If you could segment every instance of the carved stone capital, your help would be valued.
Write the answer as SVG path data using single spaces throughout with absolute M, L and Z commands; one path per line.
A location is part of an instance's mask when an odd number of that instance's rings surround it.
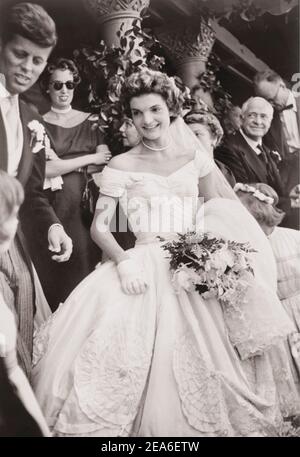
M 110 46 L 114 45 L 118 46 L 119 43 L 118 32 L 122 26 L 124 32 L 132 27 L 134 19 L 140 21 L 141 17 L 140 15 L 142 11 L 149 6 L 150 0 L 82 0 L 86 8 L 97 23 L 101 26 L 100 30 L 103 38 L 107 45 Z
M 189 60 L 196 60 L 205 62 L 207 61 L 213 46 L 215 39 L 215 33 L 211 27 L 204 21 L 200 19 L 198 24 L 179 24 L 165 27 L 161 30 L 157 30 L 157 36 L 161 43 L 168 53 L 171 59 L 177 64 L 185 63 Z
M 116 19 L 118 18 L 121 19 L 125 17 L 140 18 L 141 11 L 149 6 L 150 0 L 83 0 L 85 6 L 97 21 L 100 24 L 109 20 L 113 18 Z

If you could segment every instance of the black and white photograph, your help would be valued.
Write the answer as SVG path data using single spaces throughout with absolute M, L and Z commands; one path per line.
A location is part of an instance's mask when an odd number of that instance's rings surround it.
M 0 0 L 0 438 L 48 438 L 60 448 L 61 438 L 98 438 L 98 453 L 119 452 L 131 455 L 139 451 L 200 453 L 202 438 L 300 438 L 300 0 L 32 0 Z

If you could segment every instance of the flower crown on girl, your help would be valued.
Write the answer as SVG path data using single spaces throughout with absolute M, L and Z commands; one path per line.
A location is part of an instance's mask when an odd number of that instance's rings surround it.
M 266 195 L 259 190 L 252 186 L 247 184 L 241 183 L 236 183 L 234 187 L 234 192 L 241 191 L 246 193 L 250 193 L 256 198 L 260 201 L 273 205 L 274 203 L 274 198 L 271 197 Z

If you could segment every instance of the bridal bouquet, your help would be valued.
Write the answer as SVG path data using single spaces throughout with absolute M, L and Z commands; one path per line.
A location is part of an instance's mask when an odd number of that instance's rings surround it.
M 179 234 L 178 239 L 161 245 L 163 249 L 169 252 L 170 263 L 170 267 L 172 274 L 172 281 L 177 294 L 182 288 L 188 291 L 197 290 L 203 298 L 208 298 L 215 297 L 224 301 L 234 301 L 239 298 L 248 285 L 247 277 L 254 275 L 249 254 L 256 251 L 247 243 L 241 243 L 224 239 L 207 232 L 205 233 L 189 232 L 185 234 Z M 165 241 L 162 237 L 159 241 Z

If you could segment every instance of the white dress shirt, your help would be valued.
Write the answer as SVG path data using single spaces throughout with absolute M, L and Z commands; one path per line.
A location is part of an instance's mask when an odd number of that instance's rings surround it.
M 239 131 L 245 140 L 254 152 L 259 156 L 262 152 L 258 147 L 258 146 L 262 147 L 262 139 L 261 139 L 257 141 L 250 138 L 244 133 L 242 129 L 239 129 Z
M 8 166 L 7 171 L 9 175 L 16 177 L 22 154 L 23 146 L 23 131 L 20 116 L 18 95 L 11 95 L 0 82 L 0 106 L 7 138 L 8 158 Z
M 287 101 L 286 106 L 293 105 L 293 108 L 285 110 L 280 113 L 280 117 L 284 130 L 285 137 L 288 145 L 290 153 L 300 149 L 300 138 L 298 125 L 297 118 L 297 108 L 295 98 L 292 92 L 289 89 L 289 96 Z
M 7 137 L 8 155 L 8 166 L 7 173 L 12 176 L 17 176 L 18 169 L 22 154 L 24 137 L 23 139 L 23 131 L 20 116 L 18 95 L 12 96 L 0 82 L 0 107 L 3 119 Z M 58 226 L 62 228 L 61 224 L 52 224 L 48 231 L 48 236 L 49 238 L 50 231 L 53 227 Z

